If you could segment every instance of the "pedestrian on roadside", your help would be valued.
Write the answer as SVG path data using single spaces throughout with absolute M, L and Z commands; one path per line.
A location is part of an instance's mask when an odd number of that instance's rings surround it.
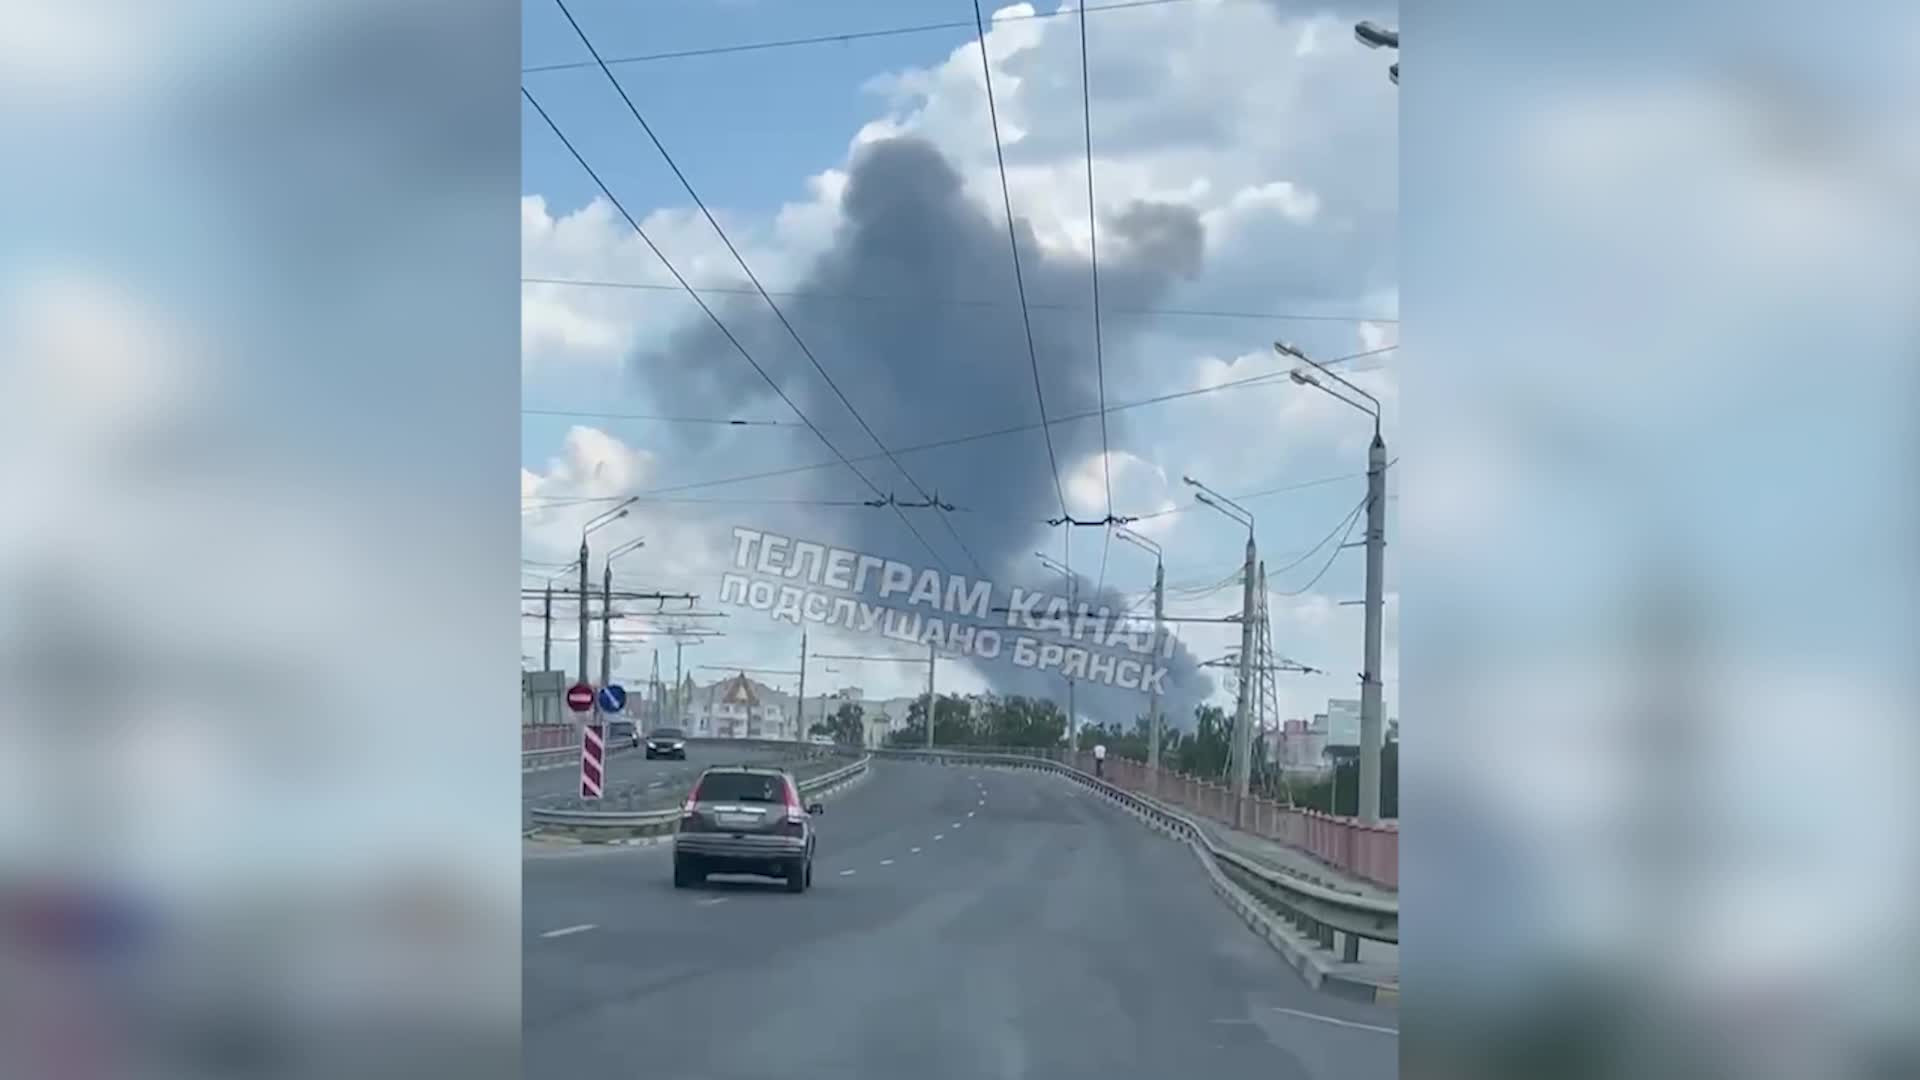
M 1097 744 L 1094 748 L 1094 760 L 1096 777 L 1104 777 L 1104 762 L 1106 755 L 1106 747 L 1102 744 Z

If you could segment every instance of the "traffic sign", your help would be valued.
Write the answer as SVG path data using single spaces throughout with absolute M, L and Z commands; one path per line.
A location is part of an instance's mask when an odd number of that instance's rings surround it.
M 592 687 L 584 682 L 573 685 L 567 692 L 566 700 L 570 710 L 579 713 L 587 712 L 592 708 L 595 696 Z
M 604 784 L 604 727 L 590 724 L 583 728 L 582 754 L 580 777 L 580 797 L 584 799 L 597 799 L 601 797 Z
M 623 688 L 616 684 L 610 684 L 601 688 L 598 698 L 601 712 L 611 714 L 617 714 L 623 711 L 626 703 L 626 694 Z

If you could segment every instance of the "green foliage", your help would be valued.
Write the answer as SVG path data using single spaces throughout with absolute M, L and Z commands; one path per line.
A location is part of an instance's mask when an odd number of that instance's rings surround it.
M 1357 753 L 1349 748 L 1336 762 L 1334 773 L 1327 778 L 1315 781 L 1294 781 L 1288 787 L 1295 805 L 1341 816 L 1354 816 L 1358 814 L 1359 774 Z M 1398 819 L 1398 741 L 1390 741 L 1383 744 L 1381 756 L 1381 818 Z M 1286 791 L 1270 790 L 1271 797 L 1284 799 Z
M 1064 713 L 1051 701 L 1017 696 L 1003 699 L 990 696 L 941 695 L 935 708 L 935 745 L 949 747 L 988 747 L 1055 748 L 1062 743 L 1067 728 Z M 911 748 L 926 746 L 926 710 L 924 697 L 911 704 L 904 727 L 889 734 L 888 745 Z

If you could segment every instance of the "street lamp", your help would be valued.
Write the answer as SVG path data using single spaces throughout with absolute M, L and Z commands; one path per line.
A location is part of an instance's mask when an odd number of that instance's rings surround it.
M 611 639 L 611 566 L 615 558 L 644 546 L 645 538 L 635 538 L 609 551 L 605 559 L 603 572 L 602 641 L 601 686 L 611 684 L 611 653 L 609 647 Z M 619 515 L 624 515 L 626 511 L 622 509 Z
M 1362 21 L 1355 26 L 1356 37 L 1361 43 L 1371 49 L 1390 48 L 1397 52 L 1399 45 L 1399 36 L 1397 31 L 1382 27 L 1371 21 Z M 1398 86 L 1398 65 L 1397 61 L 1389 67 L 1390 80 Z
M 551 671 L 552 618 L 553 582 L 573 570 L 579 564 L 577 559 L 547 577 L 544 587 L 542 671 Z
M 1064 576 L 1068 584 L 1069 616 L 1070 626 L 1069 635 L 1072 636 L 1071 621 L 1075 604 L 1077 600 L 1077 578 L 1071 569 L 1042 553 L 1036 552 L 1036 556 L 1048 568 Z M 1072 676 L 1066 676 L 1069 690 L 1069 705 L 1068 709 L 1070 749 L 1077 754 L 1079 747 L 1075 688 L 1076 682 Z
M 1243 605 L 1240 620 L 1242 629 L 1238 671 L 1239 675 L 1232 761 L 1236 827 L 1244 824 L 1251 773 L 1252 742 L 1250 712 L 1253 650 L 1256 549 L 1254 534 L 1254 518 L 1251 512 L 1190 476 L 1183 476 L 1183 482 L 1196 489 L 1196 499 L 1248 528 L 1243 571 Z
M 589 626 L 588 570 L 589 552 L 587 537 L 593 532 L 627 516 L 629 507 L 637 501 L 637 497 L 630 497 L 614 507 L 589 520 L 582 529 L 578 558 L 580 604 L 579 621 L 579 680 L 583 683 L 588 682 Z
M 1276 352 L 1304 361 L 1316 371 L 1366 400 L 1365 405 L 1337 391 L 1311 373 L 1296 369 L 1289 374 L 1294 383 L 1312 387 L 1370 416 L 1375 429 L 1368 456 L 1364 655 L 1362 677 L 1359 818 L 1368 825 L 1379 821 L 1383 683 L 1381 679 L 1386 447 L 1381 431 L 1381 407 L 1377 398 L 1314 360 L 1297 347 L 1283 342 L 1274 342 Z
M 1163 636 L 1164 573 L 1163 552 L 1159 544 L 1122 526 L 1116 526 L 1113 533 L 1121 539 L 1151 553 L 1156 561 L 1154 592 L 1154 608 L 1155 630 L 1151 657 L 1157 663 Z M 1158 682 L 1150 692 L 1149 713 L 1149 753 L 1147 766 L 1150 784 L 1157 784 L 1161 741 L 1161 720 L 1159 706 Z

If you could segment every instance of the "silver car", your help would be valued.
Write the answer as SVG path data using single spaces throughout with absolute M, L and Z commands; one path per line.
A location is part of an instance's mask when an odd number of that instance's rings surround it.
M 824 811 L 820 804 L 803 805 L 795 779 L 783 769 L 749 766 L 719 766 L 703 771 L 684 804 L 674 842 L 674 887 L 683 888 L 702 883 L 710 873 L 748 874 L 784 878 L 788 892 L 802 892 L 810 887 L 816 834 L 811 819 Z

